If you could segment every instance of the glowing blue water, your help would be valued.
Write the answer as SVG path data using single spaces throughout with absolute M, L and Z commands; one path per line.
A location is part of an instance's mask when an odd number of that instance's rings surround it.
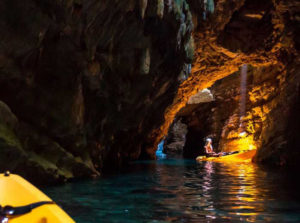
M 44 191 L 58 203 L 79 223 L 118 222 L 124 223 L 151 222 L 159 223 L 166 222 L 299 222 L 300 216 L 300 206 L 299 185 L 285 175 L 277 172 L 268 172 L 250 164 L 230 165 L 206 162 L 199 164 L 189 160 L 172 160 L 166 160 L 141 162 L 132 164 L 130 168 L 122 173 L 104 178 L 73 183 L 69 183 L 65 185 L 45 188 Z
M 156 157 L 159 159 L 165 159 L 166 158 L 166 154 L 162 152 L 164 151 L 163 150 L 164 140 L 162 140 L 158 145 L 156 153 Z

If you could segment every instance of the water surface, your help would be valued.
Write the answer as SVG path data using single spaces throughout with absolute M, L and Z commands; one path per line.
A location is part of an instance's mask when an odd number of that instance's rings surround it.
M 207 162 L 199 164 L 191 160 L 163 160 L 161 161 L 149 161 L 133 163 L 125 172 L 96 180 L 91 180 L 44 188 L 45 192 L 60 205 L 79 223 L 118 222 L 126 223 L 147 222 L 159 223 L 164 222 L 300 222 L 300 193 L 295 179 L 299 176 L 290 177 L 276 171 L 266 171 L 252 164 L 226 164 Z

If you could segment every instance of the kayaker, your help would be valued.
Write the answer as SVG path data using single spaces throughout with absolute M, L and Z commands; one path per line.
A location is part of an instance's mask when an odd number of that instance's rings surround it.
M 205 148 L 205 152 L 208 154 L 210 154 L 214 153 L 212 143 L 212 139 L 211 138 L 207 138 L 206 141 L 206 143 L 204 147 Z

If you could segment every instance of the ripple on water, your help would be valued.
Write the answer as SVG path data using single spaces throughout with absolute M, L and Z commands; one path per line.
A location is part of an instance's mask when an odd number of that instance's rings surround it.
M 294 181 L 279 173 L 267 172 L 250 163 L 246 164 L 234 164 L 228 165 L 220 163 L 204 162 L 199 164 L 191 160 L 162 160 L 160 161 L 149 161 L 133 163 L 128 171 L 124 173 L 107 177 L 97 180 L 93 180 L 71 183 L 65 185 L 45 188 L 44 191 L 65 209 L 78 223 L 109 222 L 122 222 L 126 223 L 145 222 L 261 222 L 299 222 L 300 216 L 300 196 Z

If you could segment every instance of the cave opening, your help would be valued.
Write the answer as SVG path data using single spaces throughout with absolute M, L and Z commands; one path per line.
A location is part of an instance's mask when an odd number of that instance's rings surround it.
M 256 68 L 246 65 L 241 66 L 239 71 L 217 81 L 212 85 L 210 89 L 206 89 L 199 92 L 191 97 L 186 105 L 178 112 L 174 121 L 170 127 L 164 148 L 164 152 L 169 156 L 180 156 L 183 158 L 194 159 L 199 156 L 202 156 L 206 154 L 204 146 L 207 138 L 212 139 L 212 146 L 215 153 L 223 152 L 228 153 L 239 151 L 246 151 L 256 149 L 257 142 L 260 142 L 260 135 L 262 128 L 262 119 L 256 113 L 251 109 L 257 110 L 256 104 L 253 104 L 251 97 L 253 94 L 257 94 L 257 88 L 254 84 L 255 79 L 254 76 L 260 74 Z M 249 80 L 249 86 L 246 84 Z
M 199 98 L 197 99 L 191 98 L 190 103 L 189 103 L 177 113 L 177 115 L 173 123 L 170 127 L 166 138 L 166 142 L 164 148 L 164 152 L 169 156 L 174 157 L 178 157 L 190 159 L 194 159 L 198 156 L 206 154 L 204 149 L 205 141 L 207 137 L 214 138 L 213 145 L 214 149 L 218 147 L 216 136 L 213 131 L 213 120 L 211 115 L 213 110 L 216 105 L 212 95 L 210 95 L 210 98 L 205 98 L 207 93 L 202 91 L 195 96 Z M 201 101 L 204 99 L 205 102 Z M 200 103 L 202 105 L 199 107 Z M 209 90 L 209 94 L 211 94 Z
M 183 157 L 185 158 L 189 158 L 193 159 L 201 155 L 205 155 L 205 151 L 204 149 L 206 133 L 203 129 L 199 129 L 190 127 L 188 128 L 188 132 L 186 136 L 186 140 L 185 144 L 183 148 Z

